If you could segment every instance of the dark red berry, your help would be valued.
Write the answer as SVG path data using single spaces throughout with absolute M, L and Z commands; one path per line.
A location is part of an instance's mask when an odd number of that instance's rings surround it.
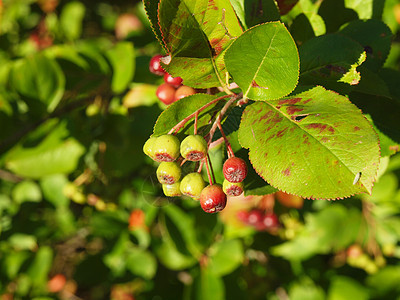
M 174 102 L 175 100 L 175 93 L 176 89 L 171 85 L 166 83 L 162 84 L 157 88 L 156 94 L 160 101 L 167 105 L 168 105 Z
M 210 185 L 203 189 L 200 195 L 200 204 L 203 210 L 208 213 L 215 213 L 220 211 L 224 209 L 226 205 L 226 199 L 227 199 L 226 195 L 223 191 L 222 187 L 218 184 L 213 184 L 215 185 Z
M 182 83 L 182 78 L 178 76 L 179 77 L 171 77 L 173 76 L 168 73 L 165 73 L 164 76 L 164 82 L 169 84 L 176 88 L 178 88 Z
M 159 54 L 157 55 L 156 55 L 150 60 L 149 67 L 150 72 L 156 75 L 162 76 L 166 73 L 164 69 L 163 69 L 161 65 L 160 60 L 163 56 L 164 55 Z
M 247 167 L 246 162 L 242 159 L 238 157 L 232 157 L 228 159 L 224 162 L 223 169 L 224 178 L 230 182 L 235 183 L 241 182 L 246 178 L 247 174 Z
M 246 211 L 242 210 L 237 212 L 237 218 L 242 222 L 246 224 L 248 224 L 248 219 L 249 213 Z
M 195 94 L 197 92 L 194 89 L 188 86 L 182 85 L 176 91 L 175 95 L 175 99 L 178 100 L 187 96 Z

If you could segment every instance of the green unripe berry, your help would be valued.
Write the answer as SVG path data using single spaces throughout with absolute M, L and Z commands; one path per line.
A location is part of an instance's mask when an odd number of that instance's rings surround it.
M 175 162 L 162 162 L 157 169 L 156 173 L 157 175 L 158 181 L 162 184 L 172 184 L 180 180 L 181 174 L 181 169 L 179 165 Z
M 159 162 L 169 162 L 174 161 L 179 157 L 180 143 L 177 137 L 173 135 L 167 134 L 166 135 L 162 135 L 156 138 L 156 140 L 153 145 L 152 147 L 153 151 L 154 159 L 155 160 Z
M 166 196 L 170 197 L 174 197 L 181 196 L 180 187 L 180 181 L 178 181 L 172 184 L 164 184 L 162 185 L 163 191 L 165 195 Z
M 244 186 L 243 182 L 233 183 L 232 183 L 225 179 L 223 183 L 223 190 L 225 193 L 226 194 L 230 196 L 238 196 L 242 194 L 244 190 Z
M 206 157 L 207 153 L 208 146 L 207 143 L 204 138 L 200 135 L 188 135 L 182 142 L 180 146 L 180 152 L 182 156 L 186 159 L 190 161 L 199 161 Z
M 201 174 L 194 172 L 195 173 L 190 173 L 185 176 L 182 180 L 181 182 L 180 189 L 182 194 L 193 198 L 194 199 L 198 200 L 200 197 L 201 192 L 204 188 L 205 187 L 205 183 Z
M 154 160 L 154 144 L 157 139 L 156 137 L 150 137 L 145 143 L 143 147 L 143 152 L 148 156 Z

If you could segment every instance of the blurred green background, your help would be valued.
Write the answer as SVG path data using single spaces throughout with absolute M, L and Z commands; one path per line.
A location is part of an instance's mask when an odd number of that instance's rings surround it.
M 142 146 L 152 132 L 155 121 L 165 107 L 156 99 L 155 92 L 162 79 L 148 72 L 150 57 L 162 51 L 152 32 L 141 1 L 121 1 L 0 0 L 0 299 L 127 299 L 331 299 L 400 299 L 400 188 L 400 155 L 382 158 L 379 178 L 372 195 L 362 195 L 339 201 L 307 200 L 280 194 L 231 198 L 224 212 L 217 215 L 205 214 L 193 199 L 164 198 L 154 175 L 157 166 L 142 153 Z M 399 72 L 400 42 L 399 36 L 400 8 L 396 1 L 382 1 L 382 17 L 395 35 L 386 68 Z M 327 10 L 321 12 L 329 30 L 334 31 L 350 19 L 375 17 L 364 8 L 372 7 L 377 0 L 358 5 L 355 1 L 346 1 L 354 13 L 333 21 L 339 1 L 325 0 Z M 237 215 L 244 211 L 272 212 L 279 217 L 279 226 L 260 230 L 242 222 Z M 296 16 L 318 4 L 310 0 L 302 0 L 284 19 L 298 42 L 304 38 L 295 20 Z M 218 148 L 212 155 L 216 173 L 220 173 L 223 158 Z

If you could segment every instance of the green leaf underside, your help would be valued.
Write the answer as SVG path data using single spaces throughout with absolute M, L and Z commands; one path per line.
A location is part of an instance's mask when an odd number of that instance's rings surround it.
M 293 91 L 297 84 L 299 73 L 299 57 L 295 43 L 284 25 L 279 22 L 270 22 L 251 28 L 234 41 L 225 54 L 225 62 L 228 70 L 234 80 L 242 90 L 245 98 L 249 98 L 255 100 L 277 99 L 286 95 Z
M 144 0 L 143 2 L 145 11 L 147 15 L 152 29 L 156 37 L 162 45 L 163 47 L 162 36 L 159 26 L 158 28 L 158 7 L 160 0 Z
M 168 133 L 176 124 L 200 108 L 218 97 L 216 96 L 205 94 L 196 94 L 184 98 L 170 105 L 167 109 L 162 112 L 158 118 L 154 128 L 153 134 L 157 136 Z M 218 108 L 225 103 L 225 100 L 221 100 L 216 103 L 211 105 L 198 114 L 198 128 L 200 132 L 201 127 L 208 125 L 211 118 L 211 113 L 217 111 Z M 188 134 L 193 134 L 194 126 L 194 118 L 192 118 L 185 126 L 181 132 Z
M 344 97 L 320 87 L 316 87 L 308 91 L 289 98 L 266 102 L 257 102 L 247 107 L 243 115 L 239 133 L 239 140 L 242 146 L 249 149 L 249 158 L 258 174 L 271 185 L 289 193 L 312 199 L 332 199 L 348 197 L 354 194 L 365 192 L 370 193 L 377 174 L 380 152 L 378 138 L 371 125 L 362 114 L 360 110 Z M 353 185 L 354 179 L 361 173 L 359 180 Z
M 223 54 L 235 37 L 239 36 L 242 32 L 239 22 L 231 5 L 227 0 L 202 1 L 182 0 L 161 0 L 158 14 L 160 27 L 164 43 L 171 57 L 171 62 L 164 68 L 174 76 L 178 76 L 182 77 L 186 85 L 205 88 L 224 85 L 226 69 L 223 60 Z M 187 70 L 182 73 L 181 69 L 186 66 Z

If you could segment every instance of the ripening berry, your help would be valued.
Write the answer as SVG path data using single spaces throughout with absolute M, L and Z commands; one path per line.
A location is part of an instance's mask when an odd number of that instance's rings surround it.
M 182 156 L 186 159 L 190 161 L 199 161 L 206 157 L 207 153 L 208 146 L 207 143 L 204 138 L 200 135 L 188 135 L 182 142 L 180 146 L 180 152 Z
M 176 89 L 172 85 L 165 83 L 159 86 L 156 91 L 156 95 L 160 101 L 167 105 L 171 104 L 171 103 L 175 102 L 175 93 Z
M 262 226 L 264 229 L 268 229 L 275 228 L 279 226 L 279 222 L 278 217 L 275 213 L 271 212 L 267 212 L 263 217 L 262 222 Z
M 178 76 L 176 77 L 174 77 L 168 73 L 165 73 L 164 76 L 164 82 L 171 85 L 176 88 L 178 88 L 182 83 L 182 78 Z M 175 95 L 174 96 L 175 98 Z
M 162 67 L 160 61 L 160 59 L 164 56 L 160 54 L 159 54 L 152 57 L 149 64 L 149 68 L 150 72 L 154 74 L 159 76 L 163 76 L 166 72 L 165 71 Z
M 143 152 L 148 156 L 154 160 L 153 146 L 155 141 L 157 140 L 157 137 L 150 137 L 145 143 L 143 147 Z
M 205 186 L 205 181 L 204 181 L 202 176 L 200 173 L 194 172 L 195 173 L 190 173 L 185 176 L 182 180 L 180 185 L 180 189 L 183 195 L 185 195 L 197 200 L 200 198 L 200 195 Z
M 241 182 L 246 178 L 247 174 L 247 167 L 246 162 L 242 159 L 238 157 L 232 157 L 228 159 L 224 162 L 223 169 L 223 173 L 226 180 L 233 183 Z
M 248 213 L 247 224 L 255 227 L 259 227 L 261 224 L 263 219 L 263 215 L 261 211 L 257 209 L 254 209 L 249 212 Z
M 226 195 L 223 191 L 222 187 L 218 184 L 213 184 L 215 185 L 209 185 L 205 188 L 202 191 L 200 195 L 200 204 L 203 210 L 208 213 L 215 213 L 220 211 L 224 209 L 226 205 L 226 199 L 227 199 Z
M 187 96 L 192 95 L 196 93 L 195 89 L 192 89 L 194 88 L 188 86 L 182 85 L 176 90 L 175 95 L 175 99 L 178 100 Z
M 178 181 L 172 184 L 164 184 L 162 185 L 163 191 L 165 195 L 165 196 L 172 197 L 176 197 L 181 196 L 180 187 L 180 181 Z
M 244 190 L 244 186 L 243 182 L 233 183 L 230 182 L 225 179 L 223 183 L 223 191 L 229 196 L 238 196 L 242 194 Z
M 162 184 L 172 184 L 180 180 L 181 174 L 181 169 L 179 165 L 175 162 L 161 162 L 161 163 L 157 169 L 156 173 L 158 181 Z
M 174 161 L 179 157 L 180 143 L 177 137 L 173 135 L 166 134 L 158 137 L 157 138 L 152 147 L 152 152 L 154 157 L 153 159 L 159 162 L 164 162 L 162 161 L 169 162 Z

